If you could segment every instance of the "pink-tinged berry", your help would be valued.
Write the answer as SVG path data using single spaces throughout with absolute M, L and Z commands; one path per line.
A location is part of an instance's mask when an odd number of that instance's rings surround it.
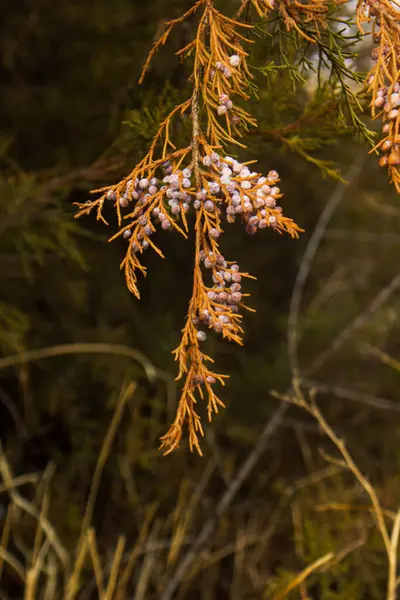
M 141 190 L 146 190 L 149 185 L 149 181 L 146 179 L 144 178 L 140 180 L 138 186 Z
M 197 334 L 197 338 L 199 342 L 205 342 L 207 339 L 207 333 L 203 331 L 198 331 Z
M 241 60 L 239 55 L 235 54 L 229 58 L 230 65 L 235 68 L 237 68 L 240 64 Z

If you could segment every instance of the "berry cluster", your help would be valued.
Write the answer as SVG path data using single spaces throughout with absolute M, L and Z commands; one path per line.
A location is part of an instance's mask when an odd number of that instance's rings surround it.
M 397 140 L 400 144 L 400 137 L 396 136 L 395 127 L 395 123 L 400 113 L 399 109 L 400 105 L 400 83 L 395 83 L 389 92 L 388 87 L 381 87 L 378 91 L 373 105 L 377 108 L 383 108 L 382 121 L 383 122 L 382 131 L 385 136 L 381 141 L 379 149 L 385 153 L 381 158 L 379 162 L 381 167 L 390 166 L 395 166 L 400 165 L 400 145 L 395 143 Z
M 186 215 L 192 207 L 197 211 L 202 208 L 215 225 L 209 229 L 209 237 L 217 241 L 221 234 L 219 224 L 222 216 L 231 224 L 239 217 L 245 225 L 246 232 L 252 235 L 259 229 L 271 227 L 286 231 L 295 238 L 297 234 L 291 220 L 282 216 L 282 208 L 277 205 L 277 200 L 283 196 L 276 184 L 279 180 L 278 172 L 272 170 L 265 176 L 250 170 L 248 166 L 229 156 L 222 157 L 214 151 L 202 157 L 202 165 L 207 169 L 201 171 L 204 187 L 197 193 L 194 188 L 193 173 L 190 167 L 175 170 L 169 161 L 163 162 L 164 177 L 160 180 L 155 177 L 128 180 L 123 190 L 118 194 L 112 189 L 107 192 L 107 198 L 117 201 L 121 208 L 126 208 L 134 201 L 135 206 L 132 212 L 125 217 L 132 219 L 130 224 L 122 229 L 120 233 L 125 239 L 135 238 L 131 247 L 134 252 L 145 250 L 150 246 L 150 237 L 154 232 L 158 223 L 164 230 L 179 228 L 178 223 L 182 219 L 186 227 Z
M 400 47 L 400 34 L 398 25 L 399 17 L 397 7 L 388 2 L 378 2 L 374 0 L 367 0 L 359 5 L 358 12 L 359 23 L 364 22 L 372 23 L 372 39 L 375 45 L 371 52 L 371 57 L 375 64 L 371 70 L 367 79 L 367 88 L 372 97 L 371 104 L 372 118 L 378 117 L 382 119 L 382 138 L 371 151 L 383 152 L 379 162 L 380 166 L 387 168 L 391 180 L 394 184 L 398 192 L 400 192 L 400 68 L 398 48 Z
M 219 104 L 217 110 L 218 116 L 229 115 L 230 116 L 230 120 L 234 125 L 238 125 L 240 122 L 240 117 L 235 114 L 230 114 L 233 108 L 233 103 L 228 93 L 221 93 L 219 96 Z M 229 67 L 225 66 L 218 60 L 216 64 L 216 69 L 222 73 L 226 79 L 231 78 L 232 72 Z M 241 63 L 241 57 L 236 54 L 229 56 L 229 65 L 234 69 L 238 68 Z M 211 70 L 211 80 L 213 80 L 215 76 L 215 70 Z
M 250 163 L 242 163 L 230 156 L 221 156 L 215 151 L 227 145 L 245 148 L 239 128 L 256 127 L 256 120 L 245 109 L 253 91 L 244 43 L 252 43 L 246 36 L 252 28 L 248 23 L 226 16 L 207 0 L 199 0 L 182 16 L 169 22 L 167 28 L 154 45 L 144 66 L 141 81 L 156 50 L 165 43 L 172 28 L 199 10 L 203 11 L 194 39 L 178 52 L 180 58 L 193 60 L 193 90 L 189 98 L 174 107 L 162 122 L 146 154 L 128 176 L 115 185 L 97 190 L 102 195 L 93 201 L 78 205 L 80 209 L 78 216 L 96 211 L 97 218 L 107 223 L 102 213 L 106 199 L 114 201 L 120 231 L 110 239 L 120 236 L 127 240 L 128 249 L 122 262 L 128 289 L 139 298 L 137 283 L 138 273 L 146 274 L 141 255 L 150 247 L 163 257 L 155 242 L 155 229 L 175 230 L 187 237 L 191 228 L 195 244 L 192 293 L 179 345 L 173 353 L 180 367 L 178 377 L 183 383 L 175 419 L 160 446 L 168 453 L 178 446 L 184 423 L 188 424 L 190 448 L 200 451 L 199 438 L 203 433 L 201 418 L 195 409 L 198 397 L 206 399 L 209 420 L 223 403 L 213 390 L 216 382 L 223 384 L 227 375 L 216 373 L 207 366 L 213 360 L 203 350 L 208 332 L 213 331 L 229 341 L 242 344 L 241 311 L 247 308 L 241 286 L 243 278 L 251 276 L 240 271 L 238 263 L 228 261 L 222 256 L 219 245 L 223 223 L 242 222 L 250 235 L 269 226 L 296 239 L 301 230 L 293 221 L 282 214 L 282 208 L 276 204 L 281 197 L 278 172 L 272 170 L 265 176 L 250 169 Z M 188 145 L 177 148 L 171 138 L 174 128 L 171 122 L 180 115 L 191 118 L 192 130 Z M 273 6 L 273 0 L 251 0 L 260 15 L 266 15 Z
M 239 266 L 235 263 L 228 264 L 223 255 L 210 252 L 201 251 L 200 256 L 203 266 L 207 269 L 212 269 L 212 274 L 213 286 L 206 289 L 206 308 L 201 308 L 196 316 L 192 317 L 192 322 L 197 328 L 197 338 L 201 343 L 207 340 L 207 334 L 203 329 L 199 329 L 199 326 L 203 326 L 213 330 L 217 333 L 222 333 L 222 337 L 231 338 L 237 334 L 239 316 L 237 315 L 243 296 L 241 292 L 241 281 L 242 277 L 247 275 L 239 272 Z
M 210 169 L 210 173 L 213 178 L 209 185 L 197 194 L 197 199 L 194 204 L 195 208 L 199 207 L 200 200 L 204 200 L 211 195 L 212 200 L 208 199 L 203 207 L 211 212 L 214 208 L 213 200 L 217 197 L 223 200 L 227 221 L 233 223 L 238 215 L 246 226 L 246 233 L 253 234 L 259 229 L 282 226 L 282 208 L 277 205 L 277 201 L 282 195 L 276 184 L 279 180 L 278 172 L 271 170 L 265 177 L 256 172 L 251 172 L 247 166 L 229 156 L 222 158 L 215 152 L 203 157 L 203 164 Z M 210 233 L 212 237 L 219 237 L 219 232 L 215 231 Z

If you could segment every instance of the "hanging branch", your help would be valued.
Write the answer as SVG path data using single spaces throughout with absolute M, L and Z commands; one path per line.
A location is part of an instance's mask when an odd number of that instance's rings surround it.
M 400 43 L 400 18 L 399 3 L 387 0 L 359 0 L 357 8 L 357 21 L 360 31 L 365 34 L 363 23 L 372 24 L 372 39 L 375 45 L 371 52 L 371 56 L 375 63 L 370 71 L 366 80 L 367 91 L 371 94 L 371 112 L 372 118 L 380 118 L 382 122 L 382 138 L 370 152 L 383 153 L 378 164 L 388 169 L 390 180 L 395 186 L 396 190 L 400 193 L 400 63 L 399 59 Z
M 189 234 L 189 215 L 194 212 L 195 245 L 192 294 L 180 343 L 174 352 L 183 384 L 175 420 L 161 440 L 161 448 L 167 454 L 179 446 L 184 424 L 188 426 L 189 446 L 201 454 L 200 439 L 203 434 L 201 419 L 194 406 L 199 398 L 207 402 L 208 420 L 224 405 L 214 389 L 217 383 L 223 384 L 228 375 L 219 373 L 209 367 L 214 361 L 203 350 L 209 332 L 213 331 L 231 342 L 243 345 L 242 313 L 247 307 L 245 302 L 248 295 L 242 291 L 243 280 L 252 276 L 241 270 L 236 261 L 228 261 L 221 253 L 219 243 L 223 232 L 222 223 L 240 220 L 250 235 L 268 227 L 296 238 L 302 230 L 289 218 L 285 216 L 278 203 L 282 195 L 278 186 L 279 174 L 272 169 L 265 176 L 248 168 L 252 162 L 243 163 L 223 153 L 223 149 L 228 143 L 245 148 L 241 139 L 245 129 L 256 126 L 256 121 L 239 103 L 250 99 L 252 75 L 247 63 L 248 53 L 244 48 L 253 42 L 249 37 L 253 26 L 227 16 L 218 11 L 211 0 L 200 0 L 181 17 L 166 24 L 166 31 L 154 45 L 144 66 L 140 81 L 144 76 L 156 51 L 164 44 L 173 27 L 195 14 L 199 14 L 195 38 L 177 53 L 180 59 L 192 61 L 191 81 L 193 88 L 191 97 L 173 109 L 160 126 L 147 154 L 128 176 L 115 185 L 96 190 L 102 195 L 95 200 L 79 205 L 78 216 L 96 211 L 97 219 L 105 221 L 103 214 L 104 203 L 109 199 L 114 202 L 120 229 L 111 239 L 121 236 L 128 241 L 128 249 L 122 264 L 129 290 L 139 298 L 137 283 L 138 272 L 146 276 L 146 268 L 142 263 L 142 254 L 150 247 L 163 257 L 162 252 L 152 239 L 156 229 L 175 230 L 185 237 Z M 190 113 L 192 127 L 191 138 L 185 148 L 177 149 L 170 138 L 171 124 L 175 116 Z

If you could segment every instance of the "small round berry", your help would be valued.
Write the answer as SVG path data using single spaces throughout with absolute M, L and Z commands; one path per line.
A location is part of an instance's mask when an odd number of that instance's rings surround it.
M 155 185 L 150 185 L 148 189 L 150 195 L 153 195 L 157 193 L 158 189 Z
M 246 180 L 241 183 L 242 190 L 243 189 L 247 190 L 251 189 L 252 186 L 250 181 Z
M 241 61 L 240 56 L 236 54 L 233 54 L 229 59 L 230 65 L 235 68 L 239 66 Z
M 209 232 L 209 234 L 211 238 L 216 240 L 217 239 L 220 237 L 220 231 L 216 228 L 211 228 Z
M 230 287 L 231 292 L 236 292 L 240 291 L 241 287 L 242 286 L 238 283 L 233 283 Z
M 216 382 L 216 381 L 215 377 L 209 375 L 209 376 L 206 377 L 206 382 L 210 384 L 215 384 Z
M 224 104 L 229 100 L 229 96 L 225 93 L 223 93 L 219 96 L 219 100 L 220 104 Z
M 183 202 L 182 207 L 182 208 L 185 213 L 189 212 L 190 208 L 189 204 L 187 202 Z
M 141 226 L 145 226 L 147 223 L 147 218 L 143 215 L 138 218 L 138 222 Z
M 265 205 L 269 208 L 274 208 L 276 205 L 276 201 L 272 196 L 268 196 L 265 200 Z
M 216 293 L 212 291 L 210 291 L 207 293 L 208 299 L 212 301 L 216 301 L 217 297 Z
M 230 184 L 231 181 L 229 176 L 227 175 L 222 175 L 220 178 L 220 183 L 225 186 Z
M 236 194 L 232 196 L 232 204 L 233 206 L 237 206 L 241 204 L 241 200 L 240 195 Z
M 214 203 L 211 201 L 207 200 L 204 204 L 204 206 L 205 210 L 210 212 L 214 211 Z
M 392 142 L 388 139 L 389 140 L 385 140 L 381 147 L 383 151 L 387 151 L 391 148 L 392 144 Z
M 272 171 L 269 171 L 267 179 L 271 181 L 277 181 L 275 180 L 279 179 L 279 174 L 274 170 L 270 170 Z
M 237 126 L 238 125 L 240 124 L 240 117 L 236 115 L 232 115 L 231 120 L 232 123 Z
M 191 183 L 189 179 L 188 178 L 184 178 L 182 181 L 182 187 L 187 189 L 191 187 Z
M 175 204 L 171 209 L 172 214 L 177 215 L 181 212 L 181 208 L 180 208 L 179 204 Z
M 380 166 L 383 167 L 387 166 L 388 162 L 388 159 L 386 155 L 380 158 L 379 163 Z
M 217 333 L 220 333 L 222 330 L 222 324 L 218 322 L 215 322 L 213 326 L 213 330 Z
M 268 220 L 270 225 L 273 226 L 275 226 L 277 223 L 277 217 L 273 215 L 271 215 Z
M 399 114 L 399 110 L 395 109 L 391 110 L 390 111 L 388 114 L 388 118 L 389 120 L 393 120 L 396 119 Z
M 129 239 L 131 237 L 132 233 L 133 232 L 129 229 L 128 229 L 124 231 L 123 236 L 124 239 Z
M 160 209 L 159 207 L 155 207 L 152 211 L 152 216 L 156 218 L 158 217 L 160 213 Z
M 206 332 L 202 331 L 198 331 L 197 334 L 197 338 L 199 342 L 205 342 L 207 340 L 207 336 Z
M 232 110 L 233 106 L 233 102 L 229 99 L 225 104 L 226 108 L 228 111 Z
M 119 203 L 121 207 L 126 208 L 129 204 L 129 203 L 128 199 L 124 197 L 124 196 L 119 199 Z
M 224 105 L 219 105 L 217 111 L 218 115 L 221 116 L 225 115 L 227 112 L 227 107 Z
M 109 191 L 108 189 L 107 195 L 107 199 L 111 200 L 115 200 L 116 199 L 116 195 L 114 191 L 110 189 Z
M 211 158 L 208 156 L 204 156 L 202 160 L 202 162 L 204 166 L 209 167 L 211 164 Z
M 241 274 L 237 272 L 233 272 L 232 277 L 232 281 L 235 283 L 240 283 L 240 282 L 242 278 Z
M 220 315 L 218 318 L 219 322 L 224 325 L 225 324 L 229 324 L 230 320 L 228 316 L 226 315 Z
M 206 321 L 210 318 L 210 313 L 208 309 L 203 309 L 199 311 L 199 316 L 201 320 Z
M 206 192 L 204 191 L 199 191 L 201 192 L 197 192 L 196 197 L 197 200 L 201 201 L 205 201 L 207 198 Z
M 149 237 L 150 236 L 153 234 L 153 231 L 150 225 L 146 225 L 143 230 L 143 233 L 147 236 Z
M 380 96 L 379 96 L 375 99 L 374 106 L 377 108 L 383 107 L 385 103 L 385 101 L 384 97 Z
M 170 229 L 171 225 L 170 221 L 165 218 L 162 221 L 162 229 L 166 230 Z
M 233 292 L 231 295 L 231 302 L 237 304 L 241 302 L 242 298 L 242 294 L 239 292 Z
M 265 219 L 261 219 L 258 224 L 259 229 L 261 229 L 266 228 L 268 224 L 266 220 Z
M 223 73 L 224 76 L 228 79 L 230 78 L 232 74 L 230 69 L 228 68 L 224 68 Z
M 147 188 L 149 185 L 149 181 L 145 178 L 144 178 L 139 181 L 138 187 L 143 190 L 147 189 Z
M 149 244 L 145 239 L 142 243 L 142 246 L 143 250 L 147 250 L 149 248 Z
M 395 151 L 393 151 L 389 156 L 388 160 L 388 164 L 394 166 L 394 165 L 398 166 L 400 163 L 400 154 L 399 154 Z
M 272 187 L 270 191 L 270 195 L 274 197 L 278 196 L 280 192 L 280 189 L 278 187 L 274 186 L 275 187 Z
M 195 200 L 193 204 L 193 205 L 196 211 L 197 210 L 201 207 L 201 202 L 199 200 Z
M 192 172 L 190 168 L 184 168 L 182 172 L 182 176 L 185 178 L 190 178 L 192 174 Z

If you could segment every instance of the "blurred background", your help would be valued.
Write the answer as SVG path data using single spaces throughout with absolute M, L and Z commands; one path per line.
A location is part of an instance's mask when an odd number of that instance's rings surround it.
M 278 170 L 284 209 L 306 231 L 297 242 L 270 230 L 248 237 L 239 223 L 227 228 L 222 245 L 224 254 L 258 279 L 247 283 L 255 313 L 245 314 L 245 347 L 239 348 L 215 338 L 208 342 L 218 370 L 232 374 L 221 396 L 227 407 L 206 428 L 202 457 L 190 453 L 185 440 L 174 454 L 163 458 L 157 446 L 173 417 L 180 388 L 171 351 L 178 345 L 192 283 L 191 241 L 164 231 L 160 243 L 167 259 L 147 253 L 148 278 L 140 280 L 141 301 L 130 295 L 119 267 L 125 248 L 123 240 L 107 242 L 118 226 L 110 210 L 110 228 L 86 216 L 76 222 L 74 202 L 85 202 L 91 189 L 117 182 L 141 159 L 163 116 L 185 95 L 190 66 L 181 64 L 173 53 L 192 39 L 194 20 L 183 24 L 156 58 L 142 87 L 136 84 L 147 53 L 166 20 L 178 16 L 191 5 L 185 0 L 58 1 L 22 0 L 1 5 L 0 160 L 0 475 L 0 596 L 3 600 L 29 598 L 167 598 L 168 585 L 184 599 L 316 598 L 326 600 L 383 598 L 386 578 L 386 558 L 363 490 L 348 471 L 322 457 L 320 449 L 335 453 L 313 418 L 296 406 L 280 411 L 281 401 L 270 393 L 290 391 L 293 368 L 300 375 L 303 390 L 313 389 L 323 414 L 336 432 L 345 439 L 360 468 L 373 483 L 388 514 L 399 505 L 400 422 L 398 344 L 400 274 L 397 269 L 400 240 L 398 197 L 343 106 L 343 95 L 327 86 L 316 92 L 313 73 L 296 80 L 282 58 L 279 40 L 285 40 L 287 64 L 299 64 L 299 49 L 287 39 L 283 25 L 275 24 L 275 36 L 258 36 L 252 52 L 259 89 L 249 108 L 259 121 L 259 131 L 249 131 L 242 160 L 258 159 L 259 171 Z M 329 551 L 337 557 L 292 592 L 279 596 L 295 575 Z M 359 58 L 344 56 L 347 66 L 368 70 L 368 48 L 359 47 Z M 178 144 L 186 129 L 177 122 L 175 134 Z M 282 69 L 268 67 L 274 60 Z M 351 184 L 341 184 L 339 173 Z

